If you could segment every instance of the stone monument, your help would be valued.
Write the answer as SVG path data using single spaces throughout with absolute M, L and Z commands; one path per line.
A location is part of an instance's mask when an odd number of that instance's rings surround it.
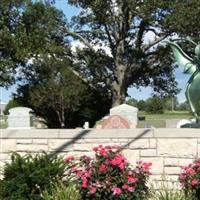
M 138 113 L 138 109 L 132 106 L 126 104 L 122 104 L 120 105 L 110 109 L 110 114 L 102 119 L 100 123 L 98 124 L 96 128 L 107 129 L 121 129 L 132 128 L 136 128 L 138 122 L 138 118 L 137 113 Z
M 8 129 L 28 129 L 32 128 L 32 113 L 31 115 L 32 109 L 25 107 L 16 107 L 9 110 L 8 121 Z

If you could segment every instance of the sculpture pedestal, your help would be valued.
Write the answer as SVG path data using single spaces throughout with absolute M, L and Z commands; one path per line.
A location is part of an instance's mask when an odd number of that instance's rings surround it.
M 192 123 L 188 123 L 181 126 L 181 128 L 195 128 L 200 129 L 200 122 L 194 122 Z

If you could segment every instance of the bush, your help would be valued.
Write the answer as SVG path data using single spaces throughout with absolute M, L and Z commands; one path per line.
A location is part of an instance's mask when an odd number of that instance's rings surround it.
M 123 200 L 141 200 L 145 198 L 148 192 L 148 187 L 146 186 L 146 182 L 150 174 L 149 170 L 151 163 L 146 163 L 141 161 L 137 162 L 137 166 L 133 169 L 128 162 L 124 156 L 118 152 L 119 148 L 115 146 L 104 146 L 100 145 L 94 148 L 95 154 L 95 158 L 93 159 L 87 156 L 83 156 L 78 160 L 73 160 L 73 157 L 66 158 L 66 162 L 71 165 L 71 171 L 75 176 L 78 182 L 80 189 L 81 199 L 85 200 L 87 199 L 94 200 L 98 199 L 105 200 L 112 200 L 116 199 Z
M 147 113 L 154 114 L 163 114 L 164 112 L 163 104 L 163 100 L 158 97 L 151 97 L 153 98 L 149 98 L 146 102 L 146 105 L 145 110 Z
M 144 116 L 138 116 L 138 120 L 141 121 L 145 121 L 146 119 L 146 117 Z
M 61 158 L 51 157 L 44 153 L 33 156 L 29 154 L 23 157 L 16 153 L 13 153 L 11 157 L 11 163 L 6 163 L 3 174 L 4 178 L 1 181 L 0 188 L 1 186 L 0 193 L 0 199 L 9 200 L 25 200 L 29 199 L 34 200 L 38 200 L 42 199 L 41 192 L 45 190 L 50 191 L 51 189 L 51 184 L 60 181 L 64 176 L 65 168 L 65 164 Z
M 197 159 L 192 163 L 187 166 L 183 166 L 181 170 L 181 172 L 179 176 L 179 180 L 186 195 L 192 195 L 194 200 L 200 200 L 200 159 Z
M 79 191 L 77 190 L 77 186 L 75 184 L 71 183 L 68 185 L 67 186 L 61 182 L 54 185 L 52 185 L 52 194 L 51 194 L 46 190 L 44 191 L 42 195 L 44 200 L 79 200 L 80 198 Z

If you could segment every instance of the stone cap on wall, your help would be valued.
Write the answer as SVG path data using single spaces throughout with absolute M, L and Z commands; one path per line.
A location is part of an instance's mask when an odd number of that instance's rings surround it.
M 154 129 L 141 129 L 137 128 L 139 129 L 86 129 L 88 130 L 80 129 L 41 129 L 19 130 L 21 129 L 15 130 L 1 129 L 0 132 L 0 139 L 7 138 L 79 138 L 133 138 L 191 138 L 195 137 L 196 138 L 200 138 L 200 129 L 168 129 L 164 128 Z

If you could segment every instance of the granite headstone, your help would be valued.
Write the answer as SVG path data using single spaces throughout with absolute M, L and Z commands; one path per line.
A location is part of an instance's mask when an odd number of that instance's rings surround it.
M 136 128 L 138 122 L 138 118 L 137 113 L 138 115 L 138 109 L 132 106 L 126 104 L 122 104 L 120 105 L 110 109 L 110 114 L 102 119 L 100 123 L 98 124 L 96 128 L 132 128 Z

